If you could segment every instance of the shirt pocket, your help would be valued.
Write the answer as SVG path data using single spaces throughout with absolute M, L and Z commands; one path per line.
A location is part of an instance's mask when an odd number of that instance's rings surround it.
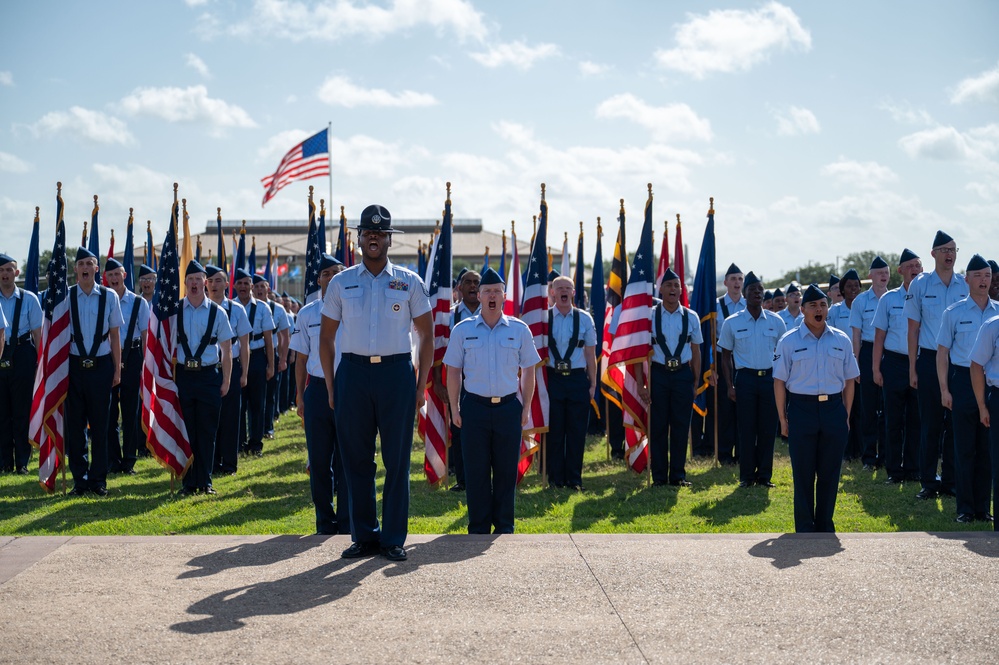
M 409 312 L 409 292 L 395 289 L 386 289 L 385 293 L 386 313 L 387 316 L 394 319 L 403 318 L 408 318 Z
M 499 340 L 499 359 L 502 366 L 513 367 L 520 367 L 520 344 L 518 340 L 514 338 L 508 338 L 504 337 Z M 568 349 L 567 356 L 571 355 L 572 349 Z
M 903 324 L 905 324 L 904 330 L 907 331 L 907 320 L 904 313 L 904 306 L 890 306 L 888 314 L 888 327 L 893 330 L 898 329 L 903 329 Z
M 980 327 L 976 321 L 958 321 L 955 325 L 954 337 L 957 339 L 965 338 L 966 339 L 970 336 L 972 342 L 976 338 Z
M 353 319 L 359 317 L 363 312 L 363 294 L 360 288 L 345 290 L 341 293 L 342 316 L 346 319 Z
M 488 368 L 488 359 L 484 350 L 484 341 L 481 339 L 466 339 L 462 341 L 463 361 L 465 367 L 471 367 Z

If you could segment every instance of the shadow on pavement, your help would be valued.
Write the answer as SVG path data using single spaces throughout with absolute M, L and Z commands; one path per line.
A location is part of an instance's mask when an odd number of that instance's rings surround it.
M 236 630 L 246 625 L 244 620 L 258 616 L 294 614 L 336 601 L 349 595 L 367 577 L 381 570 L 387 578 L 411 573 L 425 565 L 448 564 L 481 556 L 491 545 L 496 537 L 442 536 L 425 543 L 418 543 L 408 547 L 409 561 L 394 564 L 380 557 L 357 560 L 334 559 L 315 568 L 281 579 L 245 585 L 213 594 L 192 604 L 187 610 L 188 615 L 206 615 L 200 619 L 172 624 L 171 630 L 189 634 L 204 634 Z M 200 577 L 238 566 L 257 566 L 280 562 L 321 544 L 324 539 L 319 537 L 304 538 L 284 536 L 257 543 L 249 543 L 194 558 L 189 564 L 199 566 L 200 570 L 182 574 L 181 578 Z
M 839 539 L 835 534 L 793 534 L 789 533 L 760 542 L 749 549 L 748 553 L 756 557 L 773 559 L 772 565 L 780 570 L 800 565 L 805 559 L 813 558 L 829 557 L 844 551 Z
M 938 532 L 930 534 L 938 538 L 949 540 L 960 540 L 964 541 L 964 547 L 970 551 L 981 556 L 993 558 L 999 558 L 999 533 L 992 531 L 987 531 L 983 532 Z

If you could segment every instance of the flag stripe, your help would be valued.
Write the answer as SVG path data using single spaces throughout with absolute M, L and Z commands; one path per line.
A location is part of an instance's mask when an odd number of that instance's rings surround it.
M 262 205 L 266 204 L 278 191 L 291 182 L 298 180 L 303 180 L 330 175 L 328 140 L 328 127 L 295 146 L 285 154 L 274 173 L 261 179 L 265 192 Z

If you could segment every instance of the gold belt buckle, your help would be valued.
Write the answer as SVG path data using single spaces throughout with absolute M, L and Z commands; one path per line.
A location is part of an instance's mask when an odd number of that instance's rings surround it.
M 767 370 L 757 370 L 757 376 L 760 377 L 766 376 L 767 372 Z
M 491 397 L 490 399 L 490 403 L 493 404 L 499 404 L 503 398 L 499 397 Z
M 370 356 L 369 361 L 372 364 L 378 364 L 382 362 L 382 357 L 380 356 Z
M 819 402 L 824 402 L 828 401 L 829 397 L 828 395 L 822 394 L 823 395 L 818 395 L 817 398 Z

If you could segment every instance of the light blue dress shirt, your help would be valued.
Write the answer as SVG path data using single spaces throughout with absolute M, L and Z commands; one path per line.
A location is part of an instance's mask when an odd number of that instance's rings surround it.
M 148 303 L 143 299 L 131 292 L 126 290 L 120 301 L 122 316 L 122 324 L 120 332 L 121 345 L 123 349 L 131 346 L 132 340 L 141 339 L 141 334 L 147 330 L 149 321 L 150 311 Z M 125 339 L 128 332 L 128 325 L 131 318 L 132 312 L 135 307 L 139 308 L 131 339 Z
M 804 319 L 803 311 L 799 310 L 798 316 L 792 316 L 786 308 L 776 313 L 784 323 L 787 330 L 795 328 L 799 326 L 803 323 Z
M 703 344 L 703 337 L 701 331 L 699 316 L 693 310 L 680 305 L 675 312 L 670 313 L 664 306 L 658 309 L 661 311 L 662 330 L 665 341 L 670 353 L 674 352 L 678 344 L 683 324 L 683 319 L 686 315 L 688 325 L 688 340 L 682 348 L 679 359 L 681 363 L 688 363 L 692 358 L 691 344 Z M 666 356 L 658 343 L 656 317 L 657 308 L 653 307 L 649 310 L 652 321 L 651 343 L 652 347 L 652 363 L 666 364 Z
M 280 304 L 274 301 L 268 301 L 268 305 L 272 313 L 272 317 L 274 322 L 274 332 L 278 332 L 291 329 L 293 328 L 293 324 L 287 310 Z
M 728 317 L 746 309 L 746 302 L 745 297 L 741 296 L 738 302 L 732 301 L 727 292 L 723 296 L 715 299 L 717 316 L 717 321 L 722 321 L 727 317 L 723 311 L 721 303 L 724 302 L 728 310 Z
M 732 352 L 735 369 L 746 369 L 763 370 L 771 367 L 777 342 L 786 331 L 784 321 L 777 315 L 764 309 L 756 320 L 746 309 L 725 320 L 718 344 L 722 348 Z
M 200 359 L 202 365 L 215 365 L 221 360 L 220 343 L 233 339 L 233 333 L 225 312 L 206 297 L 198 307 L 194 307 L 186 297 L 179 303 L 183 310 L 183 324 L 191 353 L 196 354 L 207 328 L 212 305 L 218 308 L 212 330 L 211 336 L 216 338 L 216 344 L 209 343 Z M 179 338 L 176 347 L 177 362 L 182 364 L 188 359 Z
M 232 346 L 232 356 L 234 360 L 238 359 L 241 349 L 240 337 L 251 334 L 252 330 L 245 308 L 237 301 L 223 297 L 223 301 L 220 305 L 226 313 L 233 333 Z
M 463 301 L 459 301 L 452 309 L 451 315 L 450 326 L 451 330 L 461 321 L 470 318 L 478 314 L 481 310 L 481 305 L 473 311 L 466 306 Z
M 423 282 L 414 272 L 388 262 L 379 275 L 372 275 L 362 262 L 339 273 L 330 281 L 324 301 L 322 315 L 340 322 L 337 346 L 345 353 L 352 353 L 364 356 L 386 356 L 412 352 L 412 331 L 414 319 L 432 310 Z
M 872 288 L 860 294 L 854 301 L 850 313 L 850 324 L 851 330 L 847 333 L 852 337 L 852 328 L 859 328 L 861 332 L 861 341 L 873 343 L 874 339 L 874 320 L 879 300 Z
M 573 310 L 579 311 L 579 333 L 576 345 L 568 356 L 568 360 L 572 369 L 580 369 L 586 367 L 584 347 L 595 347 L 596 343 L 595 325 L 591 316 L 587 311 L 574 309 L 564 316 L 556 307 L 550 309 L 552 313 L 552 330 L 548 333 L 554 341 L 559 352 L 565 357 L 569 350 L 568 345 L 571 340 L 573 329 Z M 555 359 L 553 354 L 549 354 L 548 367 L 555 367 Z M 583 347 L 579 346 L 578 341 L 583 341 Z
M 28 333 L 41 327 L 43 315 L 39 301 L 36 295 L 23 289 L 16 287 L 11 297 L 7 298 L 0 292 L 0 312 L 5 316 L 8 341 Z M 9 330 L 13 326 L 14 312 L 17 300 L 23 300 L 18 325 L 18 331 Z
M 519 386 L 518 369 L 528 369 L 542 361 L 534 345 L 534 339 L 529 327 L 521 320 L 503 315 L 492 329 L 479 315 L 461 322 L 452 331 L 443 362 L 450 367 L 461 368 L 464 376 L 463 385 L 467 392 L 484 397 L 503 397 L 517 392 Z
M 835 304 L 829 308 L 827 321 L 829 325 L 843 332 L 852 340 L 852 330 L 850 322 L 852 312 L 851 307 L 847 306 L 845 300 Z M 856 304 L 856 298 L 854 304 Z
M 936 351 L 941 316 L 946 308 L 969 295 L 969 290 L 964 276 L 954 273 L 949 286 L 944 285 L 935 271 L 921 273 L 910 285 L 905 308 L 906 318 L 920 323 L 918 347 Z
M 827 325 L 818 339 L 803 325 L 783 335 L 778 343 L 773 360 L 774 378 L 784 381 L 788 392 L 803 395 L 828 395 L 842 393 L 846 381 L 859 377 L 859 367 L 853 352 L 851 339 L 839 329 Z
M 987 385 L 994 387 L 999 387 L 999 316 L 989 319 L 982 325 L 971 352 L 970 359 L 984 368 Z M 992 426 L 999 426 L 998 423 Z
M 103 290 L 107 295 L 103 321 L 100 322 L 102 335 L 109 335 L 111 328 L 120 328 L 123 324 L 121 309 L 117 294 L 112 290 L 96 284 L 88 296 L 79 285 L 74 285 L 70 291 L 70 298 L 75 290 L 77 294 L 77 299 L 83 347 L 86 353 L 90 353 L 94 338 L 95 330 L 98 324 L 97 318 L 99 309 L 100 294 Z M 98 357 L 107 355 L 111 353 L 110 338 L 102 339 L 95 355 Z M 74 356 L 80 356 L 76 339 L 70 343 L 70 354 Z M 72 307 L 70 315 L 72 319 Z
M 307 356 L 307 374 L 317 377 L 326 378 L 321 364 L 319 340 L 321 327 L 323 302 L 317 298 L 299 310 L 297 318 L 295 329 L 292 335 L 289 349 Z M 334 373 L 339 365 L 342 353 L 339 343 L 335 345 L 336 352 L 334 360 Z M 340 332 L 338 328 L 337 337 L 337 343 L 339 340 Z
M 951 363 L 962 367 L 970 367 L 972 350 L 980 330 L 985 322 L 999 314 L 999 303 L 988 299 L 984 311 L 969 297 L 953 304 L 946 309 L 941 318 L 937 344 L 948 349 Z
M 886 335 L 884 345 L 886 350 L 908 356 L 908 320 L 905 315 L 904 308 L 908 292 L 903 285 L 889 291 L 879 299 L 873 322 L 875 329 L 885 331 Z
M 250 321 L 251 326 L 249 347 L 250 351 L 254 351 L 265 348 L 265 341 L 262 335 L 263 331 L 268 331 L 273 332 L 275 326 L 270 309 L 265 302 L 259 301 L 252 297 L 244 304 L 240 301 L 235 301 L 243 306 L 249 321 L 251 312 L 255 303 L 256 306 L 252 321 Z M 277 339 L 273 340 L 274 348 L 277 348 Z

